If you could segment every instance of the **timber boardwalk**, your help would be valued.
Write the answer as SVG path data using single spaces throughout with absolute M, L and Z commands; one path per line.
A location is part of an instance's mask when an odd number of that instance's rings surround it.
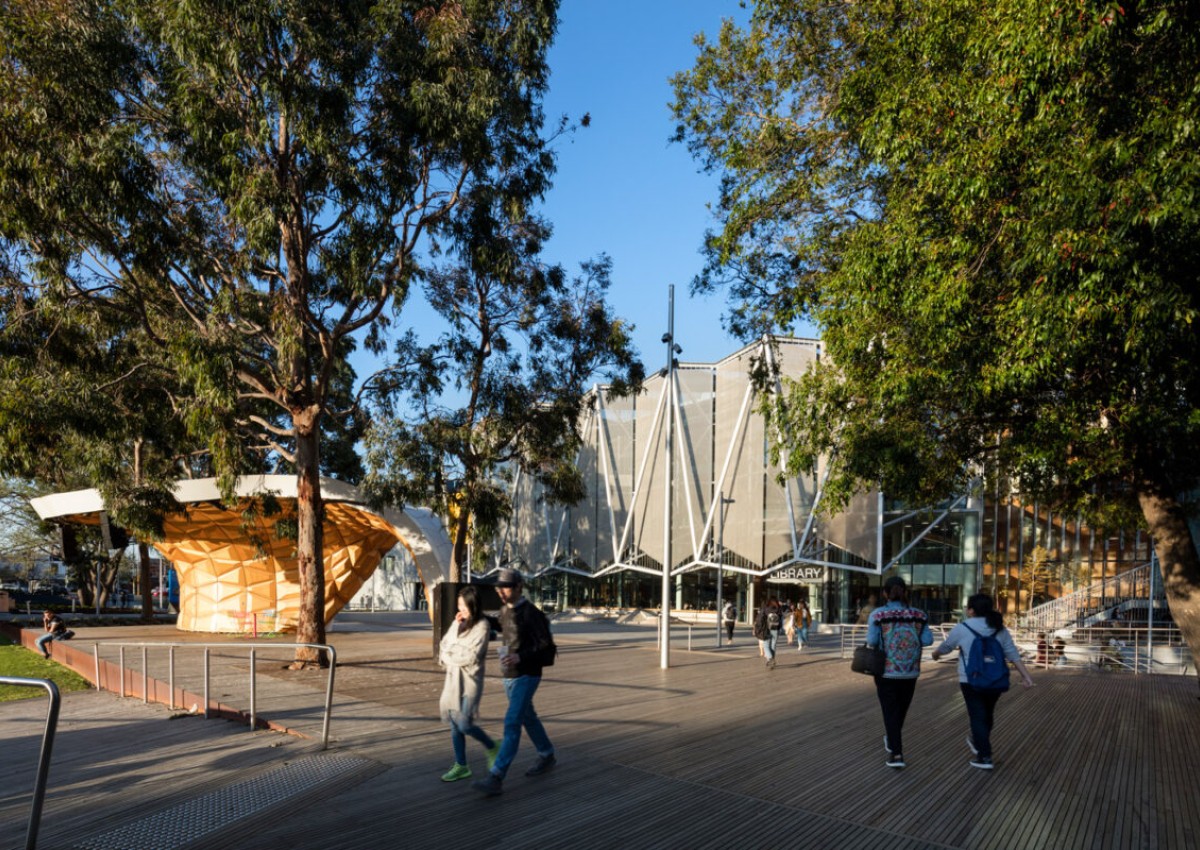
M 946 848 L 1016 850 L 1023 848 L 1192 848 L 1200 845 L 1200 703 L 1196 678 L 1035 669 L 1035 689 L 1013 688 L 1000 702 L 994 739 L 996 770 L 970 768 L 966 719 L 952 661 L 926 662 L 905 730 L 906 770 L 885 768 L 880 714 L 870 678 L 851 673 L 832 637 L 818 637 L 811 653 L 781 647 L 778 669 L 766 671 L 748 630 L 740 626 L 733 646 L 715 650 L 715 628 L 694 628 L 688 652 L 686 627 L 674 629 L 670 670 L 659 670 L 654 625 L 555 621 L 559 662 L 547 671 L 535 703 L 558 750 L 558 767 L 543 777 L 523 776 L 535 753 L 525 738 L 499 798 L 484 798 L 466 783 L 438 781 L 453 760 L 449 735 L 436 716 L 442 675 L 432 659 L 430 631 L 420 615 L 342 613 L 329 631 L 339 656 L 330 748 L 319 749 L 324 676 L 285 673 L 276 662 L 259 663 L 258 715 L 309 735 L 309 739 L 202 718 L 106 693 L 66 694 L 39 838 L 39 848 L 265 850 L 396 848 L 814 848 Z M 22 848 L 45 702 L 0 703 L 5 775 L 0 793 L 0 848 Z M 202 640 L 159 626 L 80 631 L 74 647 L 85 649 L 91 640 Z M 492 651 L 480 725 L 498 737 L 506 702 Z M 224 703 L 245 702 L 237 680 L 215 684 Z M 485 769 L 482 748 L 468 741 L 469 764 L 479 777 Z

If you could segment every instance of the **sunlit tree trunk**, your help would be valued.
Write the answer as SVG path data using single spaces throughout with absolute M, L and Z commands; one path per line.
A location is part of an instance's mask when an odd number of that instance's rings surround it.
M 297 529 L 296 552 L 302 601 L 297 622 L 297 643 L 325 643 L 325 589 L 323 555 L 323 524 L 324 512 L 319 473 L 319 421 L 315 408 L 293 412 L 296 440 L 297 494 Z M 318 663 L 324 666 L 328 663 L 324 654 L 304 647 L 297 647 L 294 669 Z
M 1138 499 L 1155 545 L 1167 601 L 1174 622 L 1181 630 L 1184 640 L 1194 653 L 1200 650 L 1200 562 L 1183 507 L 1177 498 L 1165 494 L 1152 484 L 1144 483 L 1138 492 Z

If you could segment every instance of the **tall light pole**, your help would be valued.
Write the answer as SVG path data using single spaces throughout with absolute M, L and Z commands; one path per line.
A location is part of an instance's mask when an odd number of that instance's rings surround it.
M 722 647 L 723 570 L 723 563 L 725 552 L 723 539 L 725 506 L 734 503 L 734 499 L 724 497 L 723 491 L 719 491 L 717 503 L 718 507 L 718 548 L 717 577 L 717 599 L 716 603 L 717 617 L 717 648 Z
M 665 393 L 666 414 L 664 418 L 665 440 L 665 474 L 664 537 L 663 567 L 661 589 L 660 638 L 660 668 L 669 669 L 670 605 L 672 549 L 673 456 L 674 408 L 674 384 L 675 356 L 683 350 L 674 340 L 673 331 L 674 287 L 669 285 L 668 332 L 661 337 L 667 349 L 667 362 L 663 374 L 666 382 Z

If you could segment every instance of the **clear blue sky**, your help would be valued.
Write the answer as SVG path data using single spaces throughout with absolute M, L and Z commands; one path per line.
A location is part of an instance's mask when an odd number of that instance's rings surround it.
M 665 363 L 665 347 L 660 340 L 667 327 L 668 285 L 675 284 L 675 332 L 686 361 L 714 361 L 734 351 L 740 344 L 722 329 L 725 293 L 693 298 L 688 293 L 690 281 L 702 268 L 701 248 L 704 231 L 714 223 L 706 204 L 716 200 L 716 177 L 702 174 L 684 145 L 668 141 L 673 129 L 670 76 L 692 66 L 697 52 L 692 39 L 698 31 L 714 38 L 724 17 L 746 20 L 736 0 L 564 0 L 560 9 L 560 31 L 549 56 L 552 78 L 545 104 L 548 126 L 564 113 L 574 119 L 590 113 L 591 125 L 560 144 L 557 175 L 543 211 L 555 227 L 545 258 L 576 270 L 580 261 L 603 252 L 613 257 L 613 283 L 609 298 L 617 314 L 636 324 L 635 340 L 649 372 Z
M 690 282 L 703 266 L 701 250 L 704 232 L 715 224 L 708 206 L 717 199 L 717 176 L 703 174 L 683 144 L 668 142 L 673 131 L 671 75 L 693 66 L 697 51 L 692 39 L 699 31 L 714 39 L 724 18 L 746 21 L 749 14 L 734 0 L 562 0 L 558 35 L 548 57 L 553 76 L 544 102 L 547 128 L 553 128 L 562 114 L 578 121 L 586 112 L 591 125 L 560 141 L 554 185 L 540 210 L 555 227 L 543 259 L 577 273 L 580 262 L 606 252 L 614 261 L 610 300 L 615 312 L 635 325 L 635 343 L 649 373 L 665 364 L 665 347 L 660 340 L 667 327 L 668 286 L 675 285 L 675 334 L 684 361 L 713 362 L 735 351 L 742 344 L 724 331 L 725 292 L 694 298 L 689 295 Z M 404 308 L 398 328 L 425 326 L 430 313 L 415 291 Z M 361 352 L 354 363 L 361 379 L 376 369 L 374 358 Z M 815 335 L 809 327 L 798 333 Z

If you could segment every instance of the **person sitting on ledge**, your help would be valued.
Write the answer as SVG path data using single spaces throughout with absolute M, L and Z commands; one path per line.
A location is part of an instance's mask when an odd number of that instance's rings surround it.
M 44 610 L 43 615 L 43 625 L 46 633 L 37 638 L 36 645 L 45 658 L 50 658 L 51 654 L 48 645 L 51 641 L 68 639 L 68 632 L 64 622 L 57 614 L 50 610 Z

